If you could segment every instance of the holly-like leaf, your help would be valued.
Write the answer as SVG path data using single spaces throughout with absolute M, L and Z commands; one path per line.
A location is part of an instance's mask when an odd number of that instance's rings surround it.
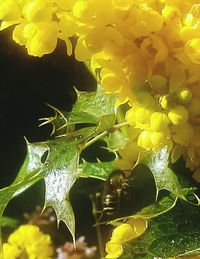
M 104 131 L 110 130 L 114 126 L 116 119 L 116 112 L 117 112 L 115 104 L 116 98 L 114 94 L 105 94 L 101 86 L 99 84 L 96 91 L 88 92 L 84 92 L 76 91 L 77 95 L 77 99 L 73 107 L 71 112 L 61 112 L 56 108 L 50 105 L 49 106 L 54 110 L 55 114 L 53 117 L 45 118 L 40 119 L 43 121 L 39 126 L 45 125 L 49 123 L 53 125 L 52 135 L 53 133 L 58 137 L 68 136 L 68 138 L 75 135 L 77 131 L 77 124 L 79 129 L 88 131 L 86 129 L 94 127 L 93 134 L 85 135 L 87 139 L 92 138 L 97 135 Z
M 0 190 L 0 215 L 2 216 L 4 210 L 10 200 L 15 196 L 26 189 L 27 188 L 32 185 L 37 181 L 41 179 L 40 172 L 41 169 L 43 165 L 41 159 L 44 154 L 48 149 L 48 148 L 45 144 L 37 143 L 32 144 L 28 143 L 27 144 L 27 155 L 25 160 L 16 178 L 12 184 L 8 187 L 6 187 Z
M 80 177 L 88 177 L 100 179 L 102 180 L 106 180 L 109 175 L 116 167 L 114 161 L 106 162 L 100 162 L 102 161 L 94 162 L 90 162 L 84 161 L 80 164 L 79 168 L 80 172 Z
M 100 128 L 105 128 L 107 129 L 114 125 L 115 120 L 116 110 L 115 104 L 116 98 L 114 94 L 108 94 L 110 95 L 105 94 L 101 86 L 99 84 L 96 91 L 88 92 L 81 92 L 76 90 L 77 95 L 77 99 L 73 107 L 71 112 L 62 112 L 53 106 L 49 105 L 55 112 L 55 116 L 48 118 L 42 118 L 41 121 L 42 121 L 41 126 L 49 123 L 53 124 L 53 133 L 56 133 L 57 135 L 61 135 L 65 134 L 69 132 L 69 126 L 71 125 L 87 123 L 91 124 L 96 125 Z
M 155 181 L 156 187 L 156 199 L 158 196 L 158 194 L 160 190 L 167 190 L 172 193 L 178 197 L 182 199 L 185 199 L 184 193 L 176 175 L 175 174 L 168 166 L 169 158 L 169 154 L 167 148 L 168 147 L 165 147 L 158 152 L 154 153 L 143 161 L 141 162 L 144 164 L 148 166 L 152 173 Z
M 120 215 L 120 219 L 124 218 L 125 219 L 131 215 L 133 216 L 137 216 L 148 219 L 151 218 L 156 217 L 160 215 L 165 213 L 170 210 L 174 207 L 177 201 L 177 196 L 173 194 L 166 191 L 162 191 L 160 192 L 157 200 L 155 200 L 155 195 L 156 191 L 154 178 L 150 170 L 145 166 L 140 164 L 134 168 L 132 174 L 129 178 L 128 185 L 126 188 L 127 193 L 129 196 L 129 200 L 125 208 L 125 199 L 123 204 L 120 205 L 124 207 L 122 217 Z
M 114 94 L 108 94 L 110 95 L 105 94 L 101 86 L 99 84 L 96 91 L 94 92 L 83 92 L 77 91 L 77 100 L 74 105 L 72 110 L 69 114 L 69 120 L 70 122 L 81 123 L 93 123 L 98 124 L 99 120 L 100 119 L 104 116 L 113 114 L 114 116 L 116 112 L 115 104 L 116 98 Z
M 43 169 L 43 173 L 45 181 L 46 188 L 45 197 L 45 207 L 52 206 L 56 212 L 57 216 L 58 224 L 61 220 L 66 224 L 74 239 L 75 231 L 75 222 L 73 210 L 70 203 L 69 196 L 69 192 L 71 188 L 78 176 L 78 168 L 79 154 L 79 150 L 77 146 L 77 142 L 66 142 L 62 139 L 59 139 L 47 142 L 47 143 L 50 150 L 48 158 L 45 163 Z
M 170 210 L 175 206 L 177 201 L 177 197 L 176 196 L 172 194 L 167 194 L 169 195 L 166 195 L 161 198 L 154 203 L 149 205 L 145 207 L 140 211 L 135 215 L 137 215 L 147 219 L 150 218 L 156 217 L 160 215 L 165 213 Z
M 23 164 L 14 182 L 8 187 L 6 187 L 0 190 L 0 224 L 2 227 L 2 216 L 5 209 L 8 203 L 12 198 L 25 190 L 29 187 L 31 186 L 38 181 L 42 179 L 41 171 L 42 165 L 43 167 L 42 159 L 43 155 L 48 151 L 48 147 L 43 143 L 35 143 L 33 144 L 27 143 L 27 155 Z
M 73 141 L 66 143 L 66 138 L 61 138 L 56 140 L 52 140 L 44 143 L 35 143 L 33 144 L 27 143 L 27 147 L 28 151 L 27 156 L 19 172 L 17 177 L 11 186 L 5 188 L 0 190 L 0 209 L 1 225 L 3 212 L 9 201 L 15 196 L 19 194 L 38 181 L 44 178 L 46 186 L 46 199 L 45 206 L 52 206 L 55 210 L 57 215 L 58 221 L 64 221 L 74 238 L 75 225 L 74 220 L 74 215 L 69 200 L 69 191 L 78 175 L 77 170 L 78 165 L 79 151 L 77 145 L 77 140 L 72 139 Z
M 123 133 L 119 130 L 117 130 L 109 134 L 110 135 L 105 137 L 106 144 L 107 142 L 108 149 L 115 152 L 120 150 L 121 149 L 122 149 L 127 145 L 128 141 L 129 140 L 125 138 Z
M 148 228 L 144 234 L 140 237 L 124 245 L 124 252 L 120 258 L 123 259 L 130 259 L 134 258 L 138 259 L 145 258 L 143 259 L 164 258 L 175 257 L 182 256 L 200 254 L 200 225 L 198 222 L 200 215 L 200 210 L 199 206 L 195 206 L 184 202 L 179 202 L 176 207 L 171 210 L 163 215 L 159 217 L 149 220 Z

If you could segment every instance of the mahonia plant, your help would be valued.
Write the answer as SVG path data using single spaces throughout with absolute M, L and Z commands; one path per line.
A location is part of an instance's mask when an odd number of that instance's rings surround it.
M 136 153 L 135 157 L 127 159 L 127 166 L 135 160 L 140 148 L 153 151 L 158 150 L 167 145 L 171 154 L 172 163 L 183 155 L 188 167 L 194 172 L 197 179 L 200 171 L 199 146 L 200 139 L 199 134 L 200 101 L 199 76 L 200 54 L 199 49 L 200 41 L 199 30 L 200 8 L 199 1 L 190 0 L 186 1 L 156 0 L 152 1 L 114 0 L 56 0 L 5 0 L 0 3 L 1 30 L 14 25 L 13 34 L 14 41 L 21 45 L 26 47 L 29 55 L 40 57 L 51 52 L 55 49 L 58 38 L 66 43 L 68 56 L 72 54 L 72 46 L 71 37 L 74 36 L 77 40 L 74 51 L 76 59 L 80 61 L 90 60 L 90 67 L 95 75 L 100 70 L 98 78 L 106 93 L 114 92 L 118 95 L 117 106 L 127 101 L 130 107 L 126 114 L 126 119 L 132 126 L 134 132 L 131 133 L 129 145 L 126 149 L 131 150 Z
M 142 164 L 150 170 L 153 176 L 156 188 L 156 201 L 150 208 L 144 204 L 138 207 L 136 211 L 143 219 L 150 218 L 165 212 L 174 207 L 178 198 L 187 201 L 187 195 L 194 194 L 194 188 L 180 181 L 169 166 L 169 161 L 173 164 L 182 156 L 187 166 L 192 172 L 195 180 L 200 181 L 200 77 L 199 73 L 200 65 L 200 1 L 190 0 L 60 0 L 1 0 L 0 5 L 0 16 L 1 22 L 0 31 L 13 26 L 13 40 L 27 49 L 28 54 L 37 57 L 41 57 L 54 51 L 58 40 L 65 41 L 68 56 L 74 53 L 76 60 L 85 62 L 101 86 L 99 86 L 96 93 L 84 93 L 77 92 L 77 100 L 71 112 L 66 114 L 59 111 L 54 107 L 55 117 L 45 119 L 43 124 L 52 123 L 54 127 L 53 132 L 58 138 L 42 143 L 28 144 L 28 156 L 13 185 L 0 192 L 6 193 L 1 210 L 1 214 L 11 198 L 37 181 L 44 178 L 46 186 L 46 197 L 45 206 L 53 206 L 58 216 L 58 221 L 63 220 L 67 225 L 70 231 L 74 236 L 74 216 L 69 200 L 69 192 L 75 180 L 82 176 L 94 177 L 106 180 L 114 167 L 123 170 L 131 170 L 138 164 Z M 79 165 L 79 156 L 82 151 L 99 139 L 105 140 L 109 149 L 116 153 L 116 160 L 109 163 L 99 161 L 93 164 L 84 161 Z M 122 252 L 121 243 L 137 236 L 131 232 L 132 228 L 126 216 L 122 221 L 107 245 L 108 259 L 112 249 L 117 248 L 116 257 Z M 118 230 L 127 232 L 128 239 L 124 239 L 113 246 L 114 237 Z M 165 201 L 158 199 L 159 191 L 168 190 L 173 196 L 165 197 Z M 76 130 L 72 126 L 90 123 L 89 127 L 82 127 Z M 171 256 L 182 255 L 187 252 L 179 251 Z M 48 154 L 44 163 L 40 159 Z M 195 194 L 198 206 L 200 200 Z M 198 247 L 194 248 L 189 251 L 197 251 Z M 59 154 L 68 153 L 68 157 Z

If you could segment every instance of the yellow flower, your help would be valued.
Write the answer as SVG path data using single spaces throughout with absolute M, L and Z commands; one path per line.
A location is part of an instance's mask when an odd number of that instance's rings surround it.
M 168 88 L 167 81 L 167 79 L 161 75 L 157 74 L 158 75 L 154 74 L 156 75 L 152 75 L 148 81 L 149 85 L 152 89 L 158 93 L 163 93 L 167 92 Z
M 109 242 L 106 245 L 106 251 L 108 254 L 107 253 L 106 258 L 114 259 L 119 257 L 123 253 L 123 249 L 121 244 Z
M 39 229 L 38 227 L 31 225 L 22 225 L 15 231 L 10 235 L 8 239 L 8 243 L 3 244 L 3 248 L 4 258 L 7 259 L 11 259 L 10 258 L 14 259 L 21 258 L 26 255 L 26 258 L 48 259 L 52 258 L 53 254 L 53 249 L 51 241 L 50 236 L 42 233 Z
M 50 21 L 52 18 L 52 12 L 51 7 L 47 5 L 45 1 L 37 0 L 32 0 L 32 1 L 27 3 L 23 9 L 23 13 L 25 18 L 26 18 L 28 22 L 35 22 L 46 21 Z
M 21 250 L 15 245 L 10 244 L 8 243 L 4 243 L 3 246 L 3 258 L 5 259 L 9 259 L 13 258 L 11 259 L 19 258 L 20 254 L 21 254 Z
M 159 150 L 163 145 L 167 145 L 171 155 L 171 161 L 175 161 L 181 154 L 184 158 L 188 167 L 193 170 L 200 168 L 200 153 L 198 152 L 200 137 L 196 133 L 200 120 L 200 28 L 200 6 L 199 1 L 191 0 L 155 0 L 151 1 L 115 0 L 2 0 L 0 4 L 0 15 L 1 23 L 0 30 L 13 26 L 13 38 L 17 44 L 24 46 L 27 50 L 28 54 L 38 57 L 51 53 L 56 47 L 58 37 L 65 42 L 67 49 L 67 54 L 71 55 L 74 49 L 75 58 L 79 61 L 89 61 L 91 70 L 98 78 L 106 93 L 117 93 L 116 107 L 127 102 L 129 106 L 125 116 L 130 125 L 139 131 L 136 139 L 131 139 L 121 158 L 118 162 L 122 167 L 130 166 L 135 158 L 123 161 L 125 151 L 130 152 L 131 145 L 134 152 L 136 144 L 140 150 Z M 191 159 L 189 150 L 192 145 L 196 153 L 195 158 Z M 186 126 L 182 132 L 177 133 L 181 126 Z M 75 37 L 73 48 L 70 37 Z
M 111 240 L 106 244 L 106 252 L 108 253 L 105 258 L 117 258 L 121 255 L 123 251 L 122 244 L 131 240 L 138 237 L 144 233 L 147 227 L 147 222 L 145 219 L 141 218 L 134 217 L 130 217 L 127 221 L 128 222 L 120 224 L 119 226 L 115 228 L 112 234 Z
M 91 16 L 92 15 L 92 11 L 89 4 L 89 1 L 85 0 L 79 0 L 77 1 L 76 1 L 73 7 L 73 13 L 75 17 L 80 18 L 86 18 Z
M 139 9 L 138 10 L 137 14 L 138 20 L 137 18 L 136 24 L 132 25 L 132 26 L 130 29 L 131 33 L 135 36 L 140 37 L 148 36 L 153 32 L 155 32 L 160 31 L 163 25 L 163 18 L 159 13 L 158 11 L 144 5 L 141 5 Z
M 76 1 L 77 0 L 57 0 L 55 1 L 59 8 L 63 9 L 64 10 L 71 10 L 72 9 L 74 4 Z
M 150 119 L 151 121 L 151 130 L 158 131 L 162 131 L 163 129 L 163 131 L 168 128 L 169 123 L 169 119 L 165 113 L 159 112 L 153 112 L 151 115 Z
M 22 13 L 22 9 L 21 11 L 19 4 L 14 0 L 2 0 L 0 4 L 0 20 L 10 21 L 11 20 L 15 20 L 19 19 Z
M 168 115 L 169 118 L 172 123 L 176 125 L 180 125 L 183 124 L 188 121 L 189 115 L 187 110 L 184 106 L 178 105 L 173 108 L 174 109 L 169 110 Z
M 184 104 L 189 103 L 192 99 L 192 92 L 189 88 L 185 87 L 181 88 L 177 91 L 178 100 L 179 102 Z
M 52 52 L 56 47 L 57 43 L 57 32 L 52 26 L 47 23 L 43 23 L 40 27 L 37 28 L 30 38 L 28 36 L 27 41 L 27 45 L 26 45 L 28 52 L 29 55 L 40 57 L 44 55 L 44 54 L 48 54 Z
M 200 49 L 199 51 L 200 45 L 200 38 L 196 38 L 189 40 L 187 43 L 185 49 L 186 47 L 186 52 L 191 60 L 195 63 L 198 64 L 200 64 Z
M 178 125 L 173 125 L 172 128 L 172 137 L 175 143 L 179 144 L 183 146 L 188 146 L 192 138 L 194 131 L 192 127 L 189 123 L 185 122 L 187 123 L 182 124 L 177 126 Z
M 148 108 L 138 107 L 134 107 L 130 109 L 129 109 L 127 113 L 126 114 L 126 120 L 132 125 L 137 127 L 135 128 L 145 129 L 149 128 L 150 124 L 151 116 L 152 112 Z

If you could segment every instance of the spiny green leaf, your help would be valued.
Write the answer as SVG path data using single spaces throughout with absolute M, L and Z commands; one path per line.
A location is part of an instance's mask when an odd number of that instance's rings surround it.
M 62 135 L 64 136 L 59 136 L 59 138 L 63 138 L 65 143 L 75 141 L 78 143 L 76 144 L 81 144 L 85 143 L 88 139 L 92 138 L 96 133 L 96 127 L 92 127 L 93 126 L 89 127 L 85 127 L 72 132 L 67 134 Z
M 109 130 L 114 126 L 116 118 L 114 114 L 109 114 L 111 115 L 105 115 L 101 117 L 97 126 L 96 131 L 97 133 L 101 133 L 103 131 Z
M 27 146 L 28 152 L 26 158 L 16 178 L 12 184 L 8 187 L 6 187 L 0 190 L 0 198 L 1 196 L 0 205 L 0 215 L 2 216 L 4 210 L 10 200 L 11 199 L 16 195 L 23 191 L 37 181 L 41 179 L 41 176 L 39 175 L 40 169 L 41 171 L 42 165 L 41 158 L 48 149 L 48 148 L 45 144 L 37 143 L 32 144 L 28 143 L 27 142 Z
M 81 172 L 80 177 L 90 177 L 99 179 L 106 180 L 109 175 L 116 167 L 114 163 L 114 161 L 106 162 L 102 162 L 100 161 L 96 162 L 92 162 L 82 161 L 84 162 L 80 164 L 79 168 L 80 172 Z
M 22 182 L 28 178 L 28 180 L 31 176 L 31 173 L 35 174 L 35 172 L 36 172 L 42 168 L 44 161 L 42 161 L 42 158 L 45 153 L 49 151 L 49 150 L 48 146 L 44 143 L 38 143 L 40 142 L 32 143 L 28 143 L 27 141 L 27 155 L 23 164 L 17 176 L 12 185 L 14 185 Z
M 75 222 L 73 210 L 70 203 L 69 198 L 69 192 L 71 188 L 78 176 L 78 171 L 79 151 L 76 142 L 70 142 L 66 143 L 63 139 L 59 139 L 47 142 L 47 143 L 50 150 L 48 158 L 44 165 L 43 169 L 43 173 L 45 181 L 46 188 L 45 199 L 45 207 L 52 206 L 55 210 L 57 217 L 58 222 L 62 221 L 66 224 L 74 239 L 75 231 Z
M 71 112 L 62 112 L 53 106 L 49 105 L 55 112 L 55 116 L 48 118 L 42 118 L 43 124 L 42 122 L 41 126 L 50 123 L 53 125 L 53 129 L 52 134 L 59 136 L 65 136 L 68 134 L 74 134 L 74 128 L 70 128 L 78 124 L 89 124 L 92 126 L 96 127 L 95 132 L 97 134 L 103 131 L 111 129 L 115 123 L 116 117 L 116 109 L 115 104 L 116 98 L 114 94 L 108 94 L 110 95 L 105 94 L 101 86 L 99 84 L 96 91 L 90 92 L 83 92 L 77 91 L 77 99 L 73 107 Z M 87 128 L 88 126 L 84 127 Z
M 109 136 L 105 137 L 105 140 L 107 144 L 109 150 L 114 151 L 114 152 L 118 151 L 123 148 L 127 145 L 128 141 L 124 136 L 124 134 L 119 130 L 117 130 L 109 134 Z
M 149 220 L 148 230 L 140 237 L 124 245 L 124 254 L 119 258 L 124 259 L 132 259 L 133 257 L 139 259 L 143 258 L 146 259 L 152 259 L 156 257 L 163 258 L 175 257 L 196 254 L 200 254 L 200 224 L 197 222 L 200 217 L 200 210 L 199 206 L 195 206 L 185 202 L 179 203 L 175 207 L 167 213 L 162 215 L 159 217 Z
M 1 198 L 0 203 L 0 208 L 1 224 L 2 222 L 2 214 L 9 201 L 14 197 L 38 181 L 44 178 L 46 185 L 46 199 L 45 206 L 52 206 L 55 210 L 59 221 L 64 221 L 68 227 L 74 238 L 75 225 L 74 222 L 74 215 L 69 200 L 69 191 L 78 176 L 78 170 L 77 172 L 79 153 L 77 142 L 72 137 L 73 141 L 66 143 L 66 138 L 61 138 L 56 140 L 52 140 L 44 143 L 32 143 L 34 144 L 27 143 L 28 152 L 25 160 L 19 172 L 17 177 L 11 186 L 5 188 L 0 190 L 0 194 Z
M 175 195 L 180 198 L 185 199 L 183 191 L 181 185 L 180 185 L 177 177 L 174 173 L 168 166 L 169 154 L 167 148 L 168 147 L 165 147 L 158 152 L 151 154 L 151 156 L 144 160 L 142 163 L 148 166 L 152 173 L 153 174 L 156 186 L 156 199 L 158 196 L 158 194 L 160 190 L 167 190 Z
M 86 117 L 82 118 L 86 121 L 80 121 L 79 119 L 79 123 L 85 122 L 92 123 L 98 123 L 100 118 L 107 115 L 116 114 L 115 105 L 116 98 L 114 94 L 112 94 L 106 95 L 100 85 L 98 85 L 97 88 L 96 92 L 83 92 L 77 91 L 77 100 L 71 112 L 69 113 L 69 117 L 77 115 L 77 117 L 81 119 L 81 118 L 85 113 Z M 82 112 L 83 113 L 79 117 L 80 112 Z M 89 119 L 87 121 L 87 119 L 87 115 Z
M 160 215 L 165 213 L 170 210 L 175 206 L 177 201 L 177 197 L 171 194 L 167 194 L 169 195 L 166 195 L 161 198 L 154 203 L 150 205 L 145 207 L 135 215 L 138 215 L 145 218 L 149 218 L 156 217 Z
M 12 198 L 28 188 L 41 179 L 42 179 L 41 173 L 41 169 L 43 164 L 41 160 L 42 157 L 48 149 L 48 147 L 43 143 L 35 143 L 33 144 L 27 143 L 27 155 L 23 164 L 14 182 L 8 187 L 6 187 L 0 190 L 0 225 L 2 225 L 2 216 L 5 209 L 8 203 Z
M 145 218 L 149 218 L 156 217 L 167 212 L 175 206 L 178 197 L 171 193 L 164 191 L 160 192 L 157 200 L 155 202 L 155 184 L 154 179 L 150 171 L 146 166 L 140 164 L 134 168 L 132 175 L 132 185 L 129 180 L 129 185 L 127 190 L 131 201 L 127 205 L 127 212 L 123 209 L 124 216 L 121 217 L 125 219 L 131 215 L 135 216 L 136 215 Z
M 113 121 L 114 121 L 116 113 L 116 109 L 115 104 L 116 98 L 114 94 L 108 94 L 110 95 L 105 94 L 101 86 L 99 84 L 96 91 L 88 92 L 84 92 L 76 91 L 77 95 L 77 99 L 73 107 L 71 112 L 67 112 L 69 113 L 59 111 L 56 107 L 49 106 L 54 110 L 56 115 L 53 117 L 40 119 L 44 121 L 41 125 L 44 125 L 51 122 L 54 126 L 54 130 L 60 132 L 58 131 L 73 124 L 78 124 L 87 123 L 97 125 L 101 124 L 101 125 L 105 124 L 100 122 L 100 120 L 106 120 L 102 118 L 112 115 L 112 119 L 109 117 L 108 121 Z

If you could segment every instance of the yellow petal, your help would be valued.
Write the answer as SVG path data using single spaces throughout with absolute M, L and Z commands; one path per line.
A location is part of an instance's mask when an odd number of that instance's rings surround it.
M 43 27 L 38 29 L 38 30 L 28 42 L 26 48 L 27 46 L 28 54 L 30 55 L 40 57 L 44 55 L 44 54 L 48 54 L 52 52 L 53 52 L 56 47 L 57 43 L 57 33 L 55 30 L 48 26 L 43 26 Z
M 121 244 L 109 242 L 106 245 L 106 251 L 108 254 L 107 253 L 106 258 L 113 259 L 115 259 L 119 257 L 123 253 L 123 249 L 121 245 Z
M 121 243 L 126 242 L 134 238 L 135 238 L 136 234 L 134 230 L 131 225 L 126 223 L 122 223 L 121 225 L 115 228 L 112 234 L 111 241 L 109 242 L 116 243 Z
M 20 18 L 22 13 L 20 7 L 16 1 L 14 0 L 2 0 L 0 4 L 0 20 L 2 20 L 11 21 L 16 20 Z
M 79 38 L 76 45 L 75 50 L 75 56 L 78 61 L 85 61 L 91 58 L 92 54 L 90 50 L 88 48 L 85 41 L 85 37 L 83 36 Z
M 131 225 L 135 231 L 136 235 L 136 237 L 137 237 L 143 234 L 147 228 L 148 227 L 148 223 L 146 219 L 138 217 L 130 217 L 127 221 L 127 223 Z
M 24 23 L 22 23 L 18 25 L 14 28 L 12 36 L 13 36 L 14 41 L 20 45 L 26 45 L 27 41 L 28 40 L 24 37 L 24 33 L 23 33 L 25 25 L 27 24 Z
M 191 60 L 195 63 L 198 64 L 200 64 L 200 38 L 195 38 L 193 39 L 188 41 L 185 48 L 186 50 L 186 52 Z

